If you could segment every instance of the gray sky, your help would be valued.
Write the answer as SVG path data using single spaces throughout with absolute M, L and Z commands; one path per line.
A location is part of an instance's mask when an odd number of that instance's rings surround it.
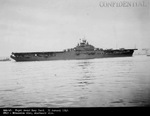
M 150 48 L 150 11 L 149 0 L 0 0 L 0 56 L 9 56 L 13 52 L 21 52 L 44 51 L 57 51 L 69 48 L 75 47 L 79 41 L 79 39 L 84 37 L 92 44 L 96 47 L 101 48 L 116 48 L 116 43 L 119 48 L 135 48 L 135 44 L 137 48 Z M 113 2 L 127 1 L 140 3 L 144 1 L 147 6 L 121 7 L 100 7 L 99 3 L 104 1 Z

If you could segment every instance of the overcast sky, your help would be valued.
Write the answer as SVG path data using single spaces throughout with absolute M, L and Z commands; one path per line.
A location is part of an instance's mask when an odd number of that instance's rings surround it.
M 150 48 L 150 7 L 148 3 L 149 0 L 0 0 L 0 56 L 9 56 L 13 52 L 22 52 L 45 51 L 57 51 L 69 48 L 75 47 L 80 38 L 85 38 L 92 44 L 96 47 L 101 48 L 123 48 L 135 48 L 135 44 L 137 48 Z M 144 1 L 147 6 L 121 7 L 102 7 L 98 4 L 103 1 L 114 2 L 124 1 L 135 2 L 139 3 Z

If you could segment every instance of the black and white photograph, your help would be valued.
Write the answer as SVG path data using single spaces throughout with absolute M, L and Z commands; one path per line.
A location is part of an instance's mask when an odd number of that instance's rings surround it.
M 17 114 L 24 115 L 28 114 L 32 115 L 37 114 L 46 114 L 51 115 L 59 113 L 68 113 L 79 109 L 89 111 L 96 108 L 96 112 L 101 108 L 115 108 L 150 107 L 150 0 L 0 0 L 0 103 L 1 115 L 13 115 Z

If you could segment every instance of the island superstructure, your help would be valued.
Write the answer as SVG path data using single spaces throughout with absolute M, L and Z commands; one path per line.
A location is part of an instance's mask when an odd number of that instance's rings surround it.
M 16 61 L 41 61 L 58 60 L 70 60 L 87 59 L 102 58 L 119 57 L 131 57 L 136 49 L 123 49 L 125 48 L 117 49 L 105 49 L 95 48 L 93 45 L 89 44 L 85 39 L 81 41 L 80 40 L 80 44 L 79 42 L 76 47 L 69 49 L 61 51 L 47 52 L 29 52 L 13 53 L 13 51 L 10 57 Z

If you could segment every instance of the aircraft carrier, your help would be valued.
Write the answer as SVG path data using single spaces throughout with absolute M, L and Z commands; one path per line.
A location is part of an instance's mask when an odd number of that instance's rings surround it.
M 48 52 L 29 52 L 13 53 L 13 51 L 10 57 L 16 61 L 41 61 L 58 60 L 73 60 L 86 59 L 103 58 L 120 57 L 131 57 L 136 49 L 126 49 L 122 48 L 118 49 L 104 49 L 96 48 L 92 45 L 87 42 L 86 40 L 83 40 L 79 42 L 76 47 L 69 49 L 67 49 L 62 51 Z

